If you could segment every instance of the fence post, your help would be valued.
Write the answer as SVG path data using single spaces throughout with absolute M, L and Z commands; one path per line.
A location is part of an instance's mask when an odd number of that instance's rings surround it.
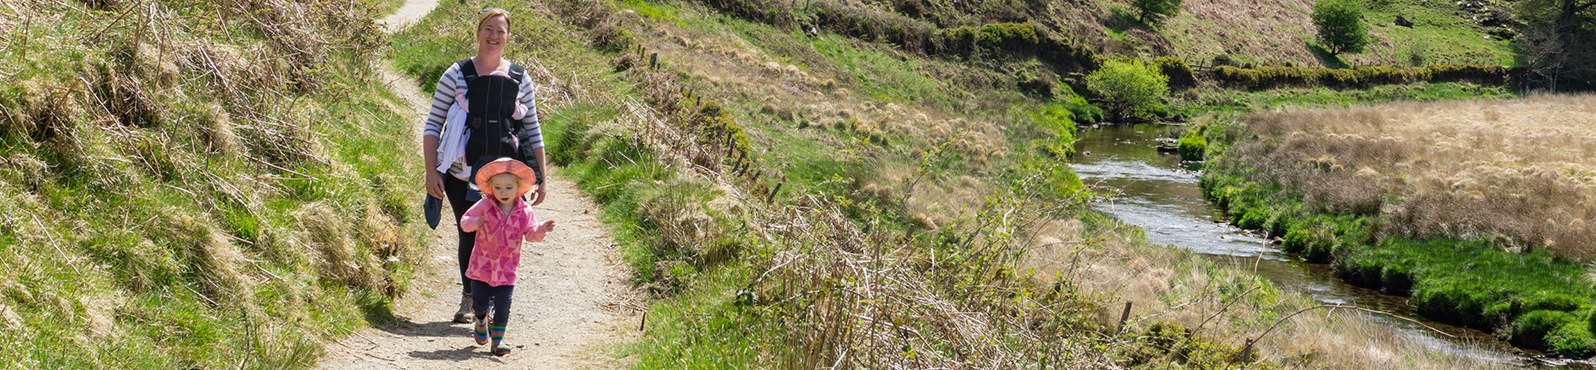
M 770 204 L 775 196 L 778 194 L 784 184 L 785 183 L 779 183 L 771 192 L 767 197 L 766 202 L 768 204 Z
M 650 63 L 650 68 L 656 70 L 657 70 L 657 53 L 650 53 L 649 57 Z
M 1122 313 L 1122 316 L 1117 329 L 1116 330 L 1116 334 L 1122 332 L 1125 324 L 1131 311 L 1132 305 L 1132 301 L 1128 301 L 1125 303 L 1125 307 Z

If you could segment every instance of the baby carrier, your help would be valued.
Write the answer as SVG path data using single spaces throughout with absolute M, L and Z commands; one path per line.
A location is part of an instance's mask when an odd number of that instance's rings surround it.
M 512 63 L 509 69 L 509 77 L 494 75 L 478 76 L 472 59 L 468 58 L 457 62 L 466 82 L 467 91 L 465 95 L 468 101 L 466 125 L 470 133 L 465 146 L 465 158 L 472 159 L 474 169 L 499 158 L 512 158 L 526 164 L 536 172 L 538 183 L 543 181 L 543 169 L 538 166 L 532 146 L 519 144 L 529 142 L 531 133 L 524 129 L 521 122 L 512 118 L 519 103 L 519 88 L 526 74 L 524 66 Z

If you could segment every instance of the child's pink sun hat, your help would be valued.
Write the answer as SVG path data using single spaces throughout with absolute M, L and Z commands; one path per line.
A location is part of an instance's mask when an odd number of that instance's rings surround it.
M 530 184 L 536 184 L 536 176 L 534 171 L 520 161 L 509 158 L 500 158 L 482 166 L 477 172 L 475 179 L 479 189 L 485 196 L 492 196 L 492 191 L 489 182 L 492 177 L 501 173 L 510 173 L 520 178 L 517 197 L 523 196 L 532 189 Z

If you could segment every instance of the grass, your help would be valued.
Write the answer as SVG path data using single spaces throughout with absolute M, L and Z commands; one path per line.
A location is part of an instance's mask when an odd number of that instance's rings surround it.
M 1535 96 L 1522 99 L 1393 104 L 1338 110 L 1305 110 L 1247 117 L 1243 125 L 1215 131 L 1214 139 L 1234 143 L 1233 147 L 1208 152 L 1223 157 L 1210 164 L 1202 182 L 1207 196 L 1230 210 L 1235 223 L 1285 237 L 1285 247 L 1320 261 L 1336 261 L 1338 272 L 1355 283 L 1411 296 L 1423 314 L 1441 320 L 1498 332 L 1518 344 L 1581 359 L 1596 350 L 1586 318 L 1590 304 L 1554 305 L 1542 302 L 1588 302 L 1593 293 L 1585 278 L 1592 253 L 1584 239 L 1589 198 L 1591 151 L 1576 143 L 1591 139 L 1588 115 L 1590 96 Z
M 0 137 L 0 195 L 5 198 L 3 277 L 4 346 L 0 362 L 31 368 L 307 367 L 318 358 L 323 340 L 387 318 L 385 304 L 404 290 L 417 258 L 420 229 L 414 216 L 418 163 L 406 159 L 414 140 L 400 103 L 369 70 L 376 48 L 375 4 L 330 7 L 274 2 L 223 5 L 167 0 L 149 4 L 151 30 L 59 4 L 30 4 L 7 8 L 4 26 L 30 38 L 1 57 L 12 69 L 0 91 L 6 126 Z M 278 20 L 274 23 L 238 24 L 216 33 L 215 21 L 247 12 Z M 35 36 L 56 34 L 100 35 L 91 41 Z M 345 48 L 322 48 L 315 41 L 343 41 Z

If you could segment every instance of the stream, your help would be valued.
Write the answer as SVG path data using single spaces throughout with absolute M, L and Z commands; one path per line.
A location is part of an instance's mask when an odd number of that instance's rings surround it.
M 1144 229 L 1150 243 L 1189 249 L 1222 265 L 1251 267 L 1283 290 L 1305 295 L 1326 304 L 1347 304 L 1389 312 L 1413 319 L 1456 336 L 1448 339 L 1407 321 L 1378 315 L 1373 316 L 1378 322 L 1395 327 L 1421 340 L 1430 350 L 1470 357 L 1506 367 L 1538 368 L 1578 368 L 1575 362 L 1536 352 L 1519 349 L 1484 332 L 1430 321 L 1416 314 L 1403 297 L 1386 295 L 1374 290 L 1352 286 L 1335 277 L 1329 265 L 1302 262 L 1297 256 L 1284 252 L 1257 233 L 1237 228 L 1227 223 L 1223 212 L 1203 199 L 1198 183 L 1200 164 L 1182 163 L 1176 153 L 1156 150 L 1155 137 L 1172 127 L 1158 124 L 1086 126 L 1079 131 L 1071 166 L 1085 184 L 1121 194 L 1093 204 L 1093 208 Z

